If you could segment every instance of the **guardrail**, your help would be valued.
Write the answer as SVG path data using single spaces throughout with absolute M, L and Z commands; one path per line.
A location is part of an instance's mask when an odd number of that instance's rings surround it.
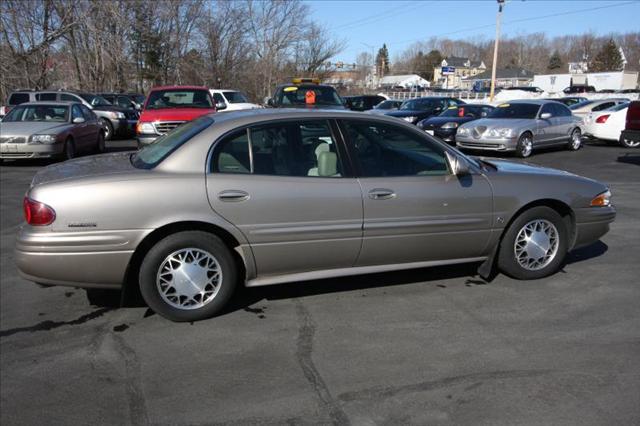
M 436 91 L 406 92 L 383 92 L 384 95 L 390 98 L 400 100 L 405 100 L 420 97 L 432 96 L 435 97 L 454 97 L 463 100 L 476 100 L 481 101 L 489 98 L 489 93 L 481 93 L 469 91 L 452 91 L 444 92 Z

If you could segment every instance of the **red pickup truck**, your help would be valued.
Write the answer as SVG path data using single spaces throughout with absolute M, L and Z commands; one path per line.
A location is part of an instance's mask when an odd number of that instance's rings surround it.
M 195 86 L 165 86 L 152 88 L 147 97 L 136 127 L 137 138 L 139 147 L 152 143 L 156 139 L 184 123 L 206 114 L 216 111 L 215 104 L 207 87 Z

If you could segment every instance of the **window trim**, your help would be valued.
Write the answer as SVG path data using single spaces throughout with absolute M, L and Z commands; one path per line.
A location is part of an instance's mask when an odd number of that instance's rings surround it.
M 322 117 L 312 117 L 308 118 L 289 118 L 273 119 L 239 126 L 224 133 L 213 141 L 209 149 L 207 157 L 206 170 L 207 175 L 233 175 L 266 176 L 281 178 L 302 178 L 335 179 L 337 177 L 319 176 L 295 176 L 264 174 L 256 174 L 254 171 L 253 156 L 250 132 L 250 128 L 289 123 L 294 124 L 302 122 L 315 121 L 323 121 L 327 123 L 332 137 L 335 141 L 339 156 L 338 160 L 342 168 L 342 175 L 338 178 L 343 179 L 356 177 L 355 170 L 347 149 L 341 132 L 336 132 L 339 128 L 335 122 L 336 118 Z M 215 160 L 221 149 L 221 143 L 234 134 L 242 131 L 246 131 L 248 136 L 249 148 L 250 170 L 250 174 L 230 173 L 215 171 Z
M 372 120 L 368 118 L 358 117 L 352 117 L 344 118 L 342 117 L 336 120 L 345 144 L 349 153 L 349 158 L 356 173 L 355 176 L 359 179 L 373 179 L 388 178 L 392 179 L 423 178 L 428 178 L 454 176 L 449 164 L 445 157 L 445 163 L 447 167 L 448 173 L 440 175 L 411 175 L 389 176 L 363 176 L 362 168 L 353 144 L 345 128 L 345 121 L 360 121 L 368 123 L 373 123 L 391 126 L 402 129 L 414 134 L 419 138 L 425 139 L 432 143 L 434 143 L 443 149 L 443 152 L 449 152 L 458 157 L 459 154 L 443 143 L 422 132 L 416 126 L 407 127 L 399 123 L 390 123 L 380 120 Z M 475 174 L 476 171 L 472 164 L 468 162 L 472 174 Z

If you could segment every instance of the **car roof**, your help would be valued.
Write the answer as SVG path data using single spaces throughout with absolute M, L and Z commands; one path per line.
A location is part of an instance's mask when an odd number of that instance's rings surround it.
M 152 87 L 149 91 L 170 90 L 180 89 L 191 90 L 209 90 L 209 88 L 204 86 L 182 85 L 175 85 L 173 86 L 162 86 Z
M 78 104 L 78 105 L 82 104 L 80 102 L 72 101 L 37 101 L 33 102 L 29 102 L 23 103 L 15 107 L 22 106 L 26 106 L 35 105 L 42 106 L 40 105 L 62 106 L 68 106 L 74 104 Z

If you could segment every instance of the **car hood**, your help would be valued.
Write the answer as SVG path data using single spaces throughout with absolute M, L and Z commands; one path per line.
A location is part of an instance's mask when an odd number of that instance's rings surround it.
M 203 115 L 215 112 L 215 109 L 203 108 L 175 108 L 171 109 L 160 109 L 156 110 L 144 109 L 139 119 L 140 122 L 167 121 L 190 121 Z
M 72 179 L 102 176 L 135 172 L 143 172 L 143 170 L 133 167 L 130 161 L 131 152 L 119 152 L 113 153 L 90 156 L 75 159 L 48 166 L 36 173 L 31 183 L 31 187 L 43 184 Z
M 507 119 L 499 118 L 484 118 L 475 120 L 470 123 L 465 124 L 465 127 L 474 127 L 483 126 L 487 128 L 517 128 L 517 127 L 530 125 L 534 119 L 513 119 L 505 118 Z
M 530 163 L 505 160 L 501 160 L 493 158 L 487 158 L 481 157 L 482 160 L 494 166 L 498 172 L 505 173 L 532 174 L 571 176 L 576 176 L 569 172 L 562 170 L 545 167 Z
M 37 122 L 2 122 L 0 125 L 0 134 L 4 135 L 19 136 L 29 136 L 35 134 L 54 134 L 59 132 L 69 125 L 69 123 Z

